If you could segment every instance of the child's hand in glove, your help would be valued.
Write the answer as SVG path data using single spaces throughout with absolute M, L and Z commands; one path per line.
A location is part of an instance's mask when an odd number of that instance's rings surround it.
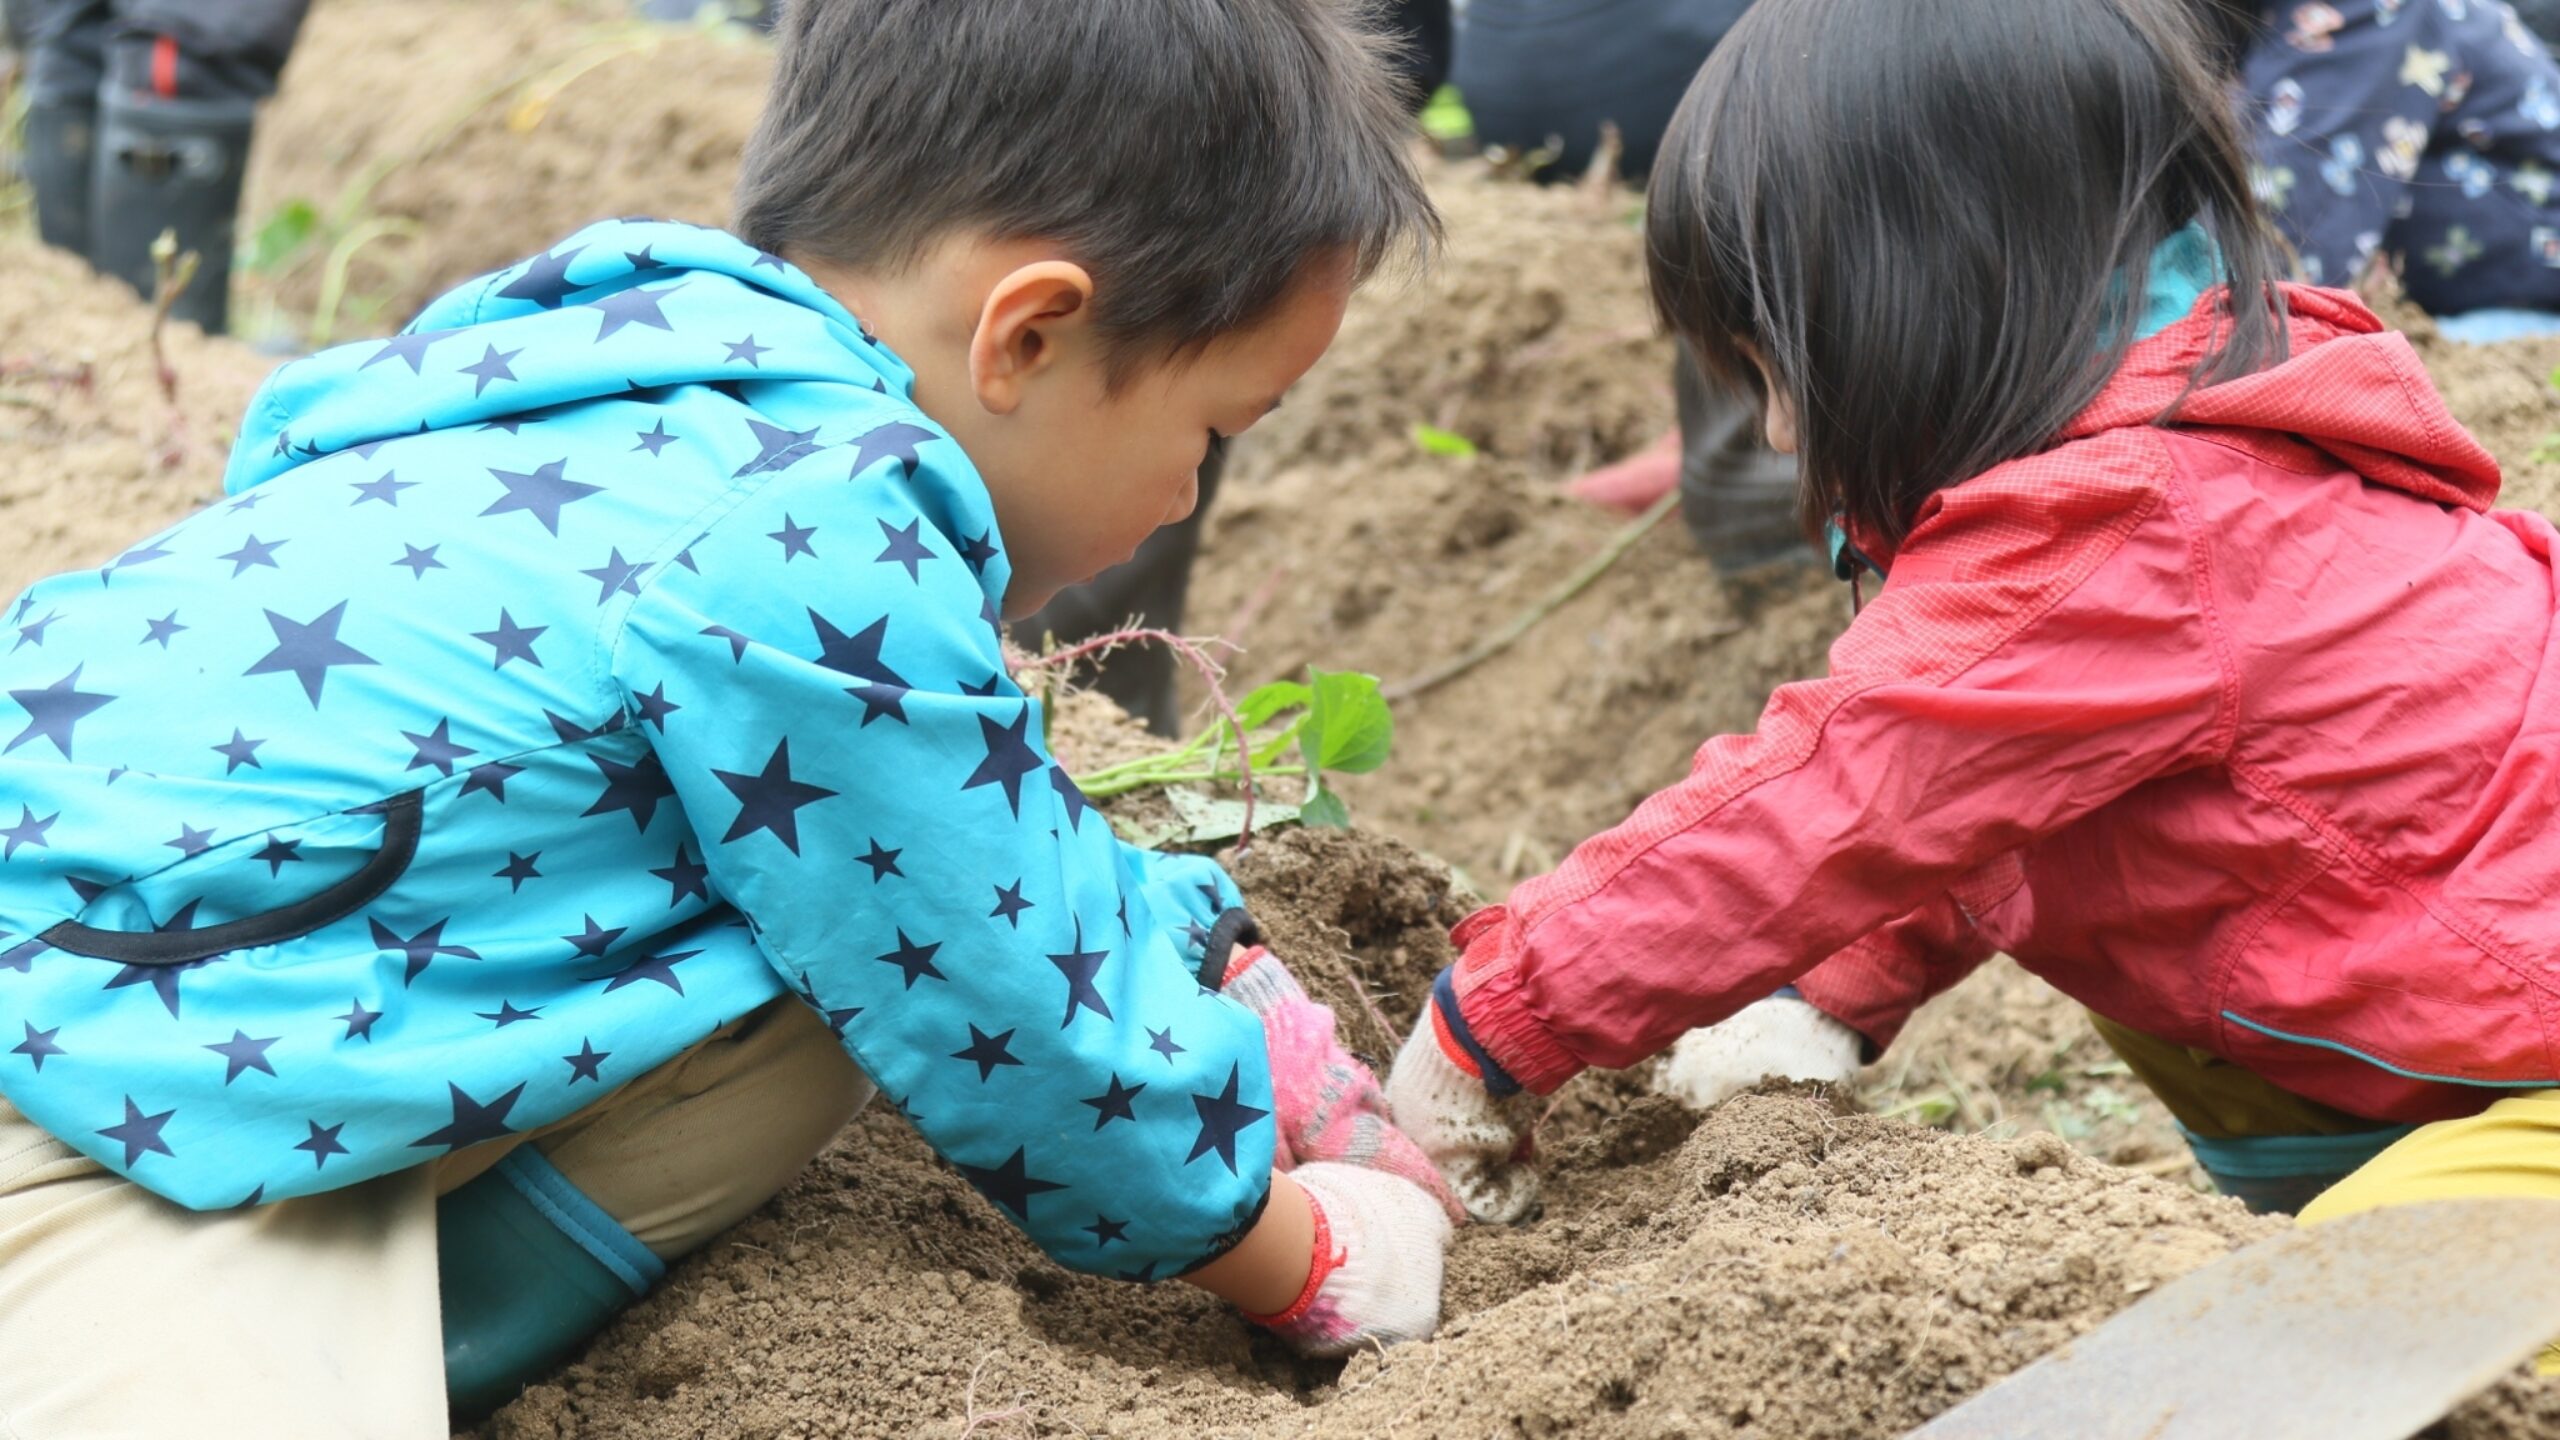
M 1269 1329 L 1301 1354 L 1333 1357 L 1370 1347 L 1428 1338 L 1440 1318 L 1444 1246 L 1452 1231 L 1452 1220 L 1432 1194 L 1393 1174 L 1344 1163 L 1320 1161 L 1298 1165 L 1290 1175 L 1307 1199 L 1314 1221 L 1314 1260 L 1304 1287 L 1295 1302 L 1279 1313 L 1246 1317 Z
M 1518 1157 L 1520 1133 L 1503 1113 L 1501 1101 L 1520 1088 L 1474 1045 L 1459 1011 L 1448 973 L 1443 972 L 1426 1007 L 1395 1061 L 1386 1086 L 1391 1118 L 1426 1154 L 1455 1191 L 1468 1214 L 1480 1221 L 1507 1223 L 1523 1218 L 1537 1199 L 1537 1173 Z
M 1275 1314 L 1247 1315 L 1305 1355 L 1328 1356 L 1430 1336 L 1439 1321 L 1444 1247 L 1463 1211 L 1424 1152 L 1388 1120 L 1381 1087 L 1371 1069 L 1340 1046 L 1333 1012 L 1309 998 L 1278 958 L 1257 945 L 1234 956 L 1221 988 L 1263 1019 L 1280 1137 L 1276 1162 L 1305 1197 L 1313 1224 L 1312 1265 L 1295 1302 Z
M 1340 1045 L 1334 1012 L 1312 1000 L 1276 956 L 1260 946 L 1238 953 L 1227 971 L 1222 992 L 1251 1008 L 1264 1022 L 1281 1143 L 1280 1169 L 1316 1162 L 1340 1162 L 1394 1175 L 1422 1189 L 1456 1221 L 1465 1218 L 1458 1201 L 1425 1153 L 1389 1120 L 1384 1094 L 1372 1069 Z
M 1767 1078 L 1836 1082 L 1848 1079 L 1859 1069 L 1864 1042 L 1859 1033 L 1827 1015 L 1791 991 L 1783 991 L 1748 1006 L 1718 1024 L 1689 1031 L 1671 1049 L 1654 1088 L 1700 1109 L 1709 1108 Z

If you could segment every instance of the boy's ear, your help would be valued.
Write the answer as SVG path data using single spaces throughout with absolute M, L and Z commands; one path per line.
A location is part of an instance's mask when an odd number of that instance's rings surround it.
M 1090 325 L 1093 280 L 1083 267 L 1064 260 L 1046 260 L 1023 266 L 1003 276 L 987 295 L 969 351 L 970 382 L 978 400 L 991 414 L 1009 414 L 1021 403 L 1022 386 L 1060 361 L 1062 347 L 1082 342 Z

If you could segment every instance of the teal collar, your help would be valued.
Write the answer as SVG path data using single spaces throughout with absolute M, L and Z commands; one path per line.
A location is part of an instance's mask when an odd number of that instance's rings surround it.
M 2200 224 L 2191 222 L 2165 239 L 2152 253 L 2143 305 L 2133 338 L 2137 341 L 2152 337 L 2190 315 L 2205 293 L 2225 280 L 2219 250 Z
M 2202 226 L 2192 221 L 2162 241 L 2150 258 L 2143 305 L 2133 339 L 2146 340 L 2188 317 L 2206 292 L 2224 281 L 2220 252 Z M 1859 549 L 1851 540 L 1836 514 L 1826 525 L 1826 538 L 1834 574 L 1855 586 L 1861 571 L 1884 577 L 1887 568 Z M 2123 280 L 2120 274 L 2113 283 L 2120 293 Z M 1853 587 L 1853 605 L 1860 598 Z

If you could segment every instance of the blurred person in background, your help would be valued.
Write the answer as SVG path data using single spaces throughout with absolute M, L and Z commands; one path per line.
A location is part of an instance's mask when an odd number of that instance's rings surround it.
M 2560 17 L 2560 3 L 2544 0 L 2520 10 L 2498 0 L 2196 0 L 2224 37 L 2224 59 L 2243 92 L 2254 152 L 2253 180 L 2261 202 L 2298 255 L 2302 278 L 2319 285 L 2349 287 L 2377 262 L 2396 272 L 2405 291 L 2454 340 L 2483 341 L 2560 332 L 2560 69 L 2546 43 Z
M 272 94 L 308 9 L 308 0 L 6 0 L 10 34 L 25 46 L 28 99 L 23 163 L 43 242 L 79 255 L 148 297 L 156 287 L 151 245 L 165 230 L 200 257 L 197 273 L 171 311 L 213 333 L 227 328 L 229 283 L 237 213 L 258 103 Z
M 1617 164 L 1629 181 L 1643 183 L 1677 104 L 1709 55 L 1750 6 L 1751 0 L 1471 0 L 1460 16 L 1454 82 L 1465 100 L 1480 142 L 1518 152 L 1553 156 L 1538 177 L 1565 180 L 1584 174 L 1600 151 L 1604 131 L 1614 127 L 1621 147 Z M 1678 487 L 1684 521 L 1719 570 L 1738 571 L 1776 560 L 1812 556 L 1796 516 L 1797 464 L 1764 444 L 1757 404 L 1709 385 L 1684 346 L 1673 368 L 1679 425 L 1643 451 L 1574 481 L 1573 494 L 1606 507 L 1636 514 Z
M 1189 587 L 1205 524 L 1223 476 L 1228 448 L 1221 442 L 1199 470 L 1199 504 L 1187 519 L 1154 532 L 1131 560 L 1066 591 L 1034 615 L 1013 625 L 1019 642 L 1036 650 L 1052 639 L 1061 648 L 1126 628 L 1154 628 L 1181 633 L 1186 613 Z M 1165 646 L 1141 645 L 1119 650 L 1082 669 L 1085 678 L 1160 735 L 1174 735 L 1181 723 L 1175 655 Z M 1417 112 L 1450 76 L 1454 22 L 1449 0 L 1398 0 L 1390 12 L 1390 31 L 1407 42 L 1399 63 L 1409 105 Z

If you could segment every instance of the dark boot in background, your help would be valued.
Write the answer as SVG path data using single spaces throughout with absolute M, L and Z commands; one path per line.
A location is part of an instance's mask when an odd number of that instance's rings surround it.
M 1764 441 L 1762 408 L 1748 396 L 1727 391 L 1708 380 L 1684 344 L 1674 369 L 1682 445 L 1680 485 L 1683 518 L 1697 543 L 1721 572 L 1728 576 L 1779 561 L 1816 562 L 1818 553 L 1807 539 L 1799 515 L 1798 467 L 1794 458 L 1771 451 Z
M 10 42 L 19 52 L 18 80 L 29 100 L 19 164 L 34 202 L 40 237 L 46 245 L 86 256 L 90 232 L 90 198 L 97 102 L 109 19 L 103 0 L 0 0 Z
M 27 110 L 24 129 L 24 151 L 20 161 L 33 198 L 40 239 L 47 245 L 86 257 L 89 249 L 94 155 L 98 110 L 93 102 L 36 99 Z
M 199 257 L 197 272 L 171 313 L 217 334 L 226 328 L 237 215 L 254 122 L 254 102 L 246 99 L 173 99 L 111 91 L 99 111 L 91 212 L 90 257 L 100 271 L 123 279 L 147 300 L 154 294 L 156 273 L 150 247 L 164 230 L 174 231 L 180 252 L 194 251 Z
M 1130 561 L 1106 571 L 1090 582 L 1064 590 L 1041 611 L 1010 626 L 1015 643 L 1037 653 L 1052 636 L 1060 648 L 1132 625 L 1182 633 L 1189 586 L 1203 527 L 1218 490 L 1226 458 L 1223 449 L 1200 468 L 1198 506 L 1181 524 L 1160 528 L 1142 544 Z M 1178 736 L 1181 720 L 1178 693 L 1179 666 L 1175 653 L 1159 644 L 1129 646 L 1105 657 L 1100 664 L 1078 664 L 1076 679 L 1101 691 L 1161 736 Z

